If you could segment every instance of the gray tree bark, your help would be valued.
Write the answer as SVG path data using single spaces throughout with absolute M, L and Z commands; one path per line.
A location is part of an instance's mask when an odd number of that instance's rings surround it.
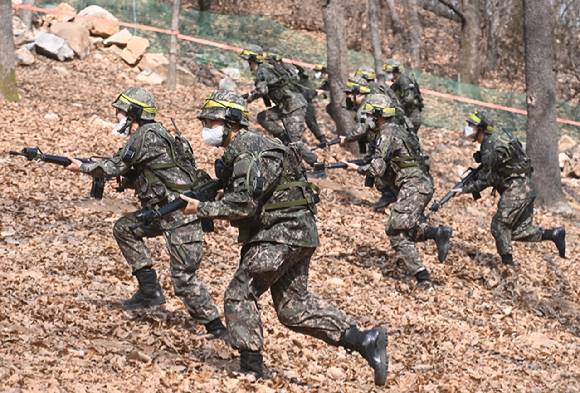
M 168 73 L 167 86 L 168 90 L 172 91 L 176 89 L 177 69 L 177 59 L 178 43 L 178 39 L 176 34 L 171 34 L 170 47 L 169 66 Z M 175 32 L 179 30 L 180 0 L 173 0 L 173 6 L 172 21 L 171 30 Z
M 449 7 L 441 3 L 437 0 L 419 0 L 419 6 L 425 10 L 434 13 L 435 15 L 443 17 L 457 22 L 461 22 L 461 18 L 456 14 L 449 9 Z
M 420 42 L 420 22 L 417 9 L 417 0 L 408 0 L 409 16 L 410 28 L 411 26 L 409 37 L 409 53 L 411 61 L 411 67 L 416 70 L 421 71 Z
M 489 16 L 488 28 L 487 37 L 488 67 L 492 70 L 496 70 L 498 67 L 499 57 L 498 42 L 498 38 L 500 24 L 499 11 L 499 0 L 490 0 L 490 8 L 488 12 Z
M 32 27 L 33 11 L 29 10 L 21 9 L 19 11 L 19 15 L 21 19 L 30 31 Z M 35 0 L 23 0 L 22 3 L 23 5 L 34 6 L 35 6 Z
M 386 0 L 389 9 L 391 22 L 391 27 L 393 35 L 392 43 L 392 52 L 398 55 L 402 55 L 403 34 L 402 25 L 398 13 L 396 9 L 394 0 Z
M 374 66 L 377 78 L 383 84 L 385 80 L 385 75 L 382 71 L 382 67 L 384 63 L 383 59 L 381 41 L 379 11 L 377 3 L 377 0 L 369 0 L 369 19 L 371 34 L 371 42 L 373 51 L 374 59 Z
M 526 87 L 528 116 L 527 129 L 527 152 L 532 161 L 534 168 L 533 177 L 537 184 L 539 193 L 536 200 L 539 205 L 554 206 L 566 201 L 562 190 L 561 177 L 558 159 L 558 131 L 556 119 L 556 104 L 555 87 L 552 69 L 552 48 L 550 22 L 550 0 L 523 0 L 524 26 Z
M 343 90 L 349 73 L 344 14 L 343 9 L 343 0 L 321 0 L 323 17 L 327 38 L 327 68 L 329 76 L 329 84 L 332 109 L 336 115 L 337 134 L 342 135 L 346 135 L 349 129 L 354 126 L 354 121 L 347 111 L 343 107 L 346 96 Z
M 19 102 L 19 97 L 18 88 L 16 80 L 15 65 L 15 52 L 13 32 L 12 21 L 12 7 L 11 0 L 0 0 L 0 98 L 13 102 Z

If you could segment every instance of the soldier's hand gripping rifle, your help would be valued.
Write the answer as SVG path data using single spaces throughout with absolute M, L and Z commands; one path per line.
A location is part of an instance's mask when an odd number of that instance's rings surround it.
M 333 145 L 338 144 L 341 142 L 341 138 L 340 137 L 328 142 L 321 142 L 315 145 L 317 146 L 311 149 L 313 151 L 318 149 L 322 149 Z
M 23 148 L 21 152 L 10 151 L 10 155 L 15 155 L 24 156 L 29 161 L 35 160 L 60 165 L 64 167 L 68 166 L 72 163 L 67 157 L 54 155 L 45 154 L 37 147 L 35 148 Z M 93 177 L 93 180 L 90 195 L 96 199 L 102 199 L 105 182 L 104 178 Z M 75 158 L 84 163 L 94 162 L 91 159 Z
M 461 181 L 456 184 L 452 189 L 458 189 L 462 188 L 474 180 L 482 169 L 482 165 L 480 165 L 476 168 L 469 167 L 463 174 L 461 177 Z M 453 191 L 449 191 L 444 198 L 439 201 L 435 201 L 429 209 L 431 211 L 424 217 L 427 218 L 434 212 L 437 212 L 441 206 L 442 206 L 457 194 Z M 479 192 L 475 192 L 472 194 L 475 201 L 481 198 L 481 194 Z
M 192 184 L 191 190 L 182 195 L 204 202 L 209 201 L 214 201 L 218 191 L 224 187 L 225 183 L 221 178 L 211 179 L 208 174 L 205 178 L 201 178 L 206 180 L 203 184 L 199 185 L 199 181 Z M 152 224 L 157 219 L 186 207 L 188 203 L 183 199 L 178 197 L 173 201 L 157 209 L 150 209 L 142 213 L 137 217 L 141 222 L 132 226 L 133 230 L 143 225 L 148 226 Z M 213 221 L 209 219 L 201 219 L 202 228 L 203 232 L 213 232 L 214 228 Z

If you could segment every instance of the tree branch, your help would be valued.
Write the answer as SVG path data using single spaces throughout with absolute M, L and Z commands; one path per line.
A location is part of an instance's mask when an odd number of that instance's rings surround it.
M 460 10 L 451 3 L 448 1 L 443 0 L 439 0 L 440 3 L 448 7 L 449 8 L 457 15 L 461 18 L 463 25 L 466 21 L 466 20 L 465 16 L 461 10 Z

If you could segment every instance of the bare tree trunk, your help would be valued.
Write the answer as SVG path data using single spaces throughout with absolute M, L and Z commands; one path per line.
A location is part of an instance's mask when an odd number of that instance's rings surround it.
M 499 0 L 491 0 L 490 2 L 489 19 L 487 37 L 487 43 L 488 61 L 487 61 L 489 69 L 494 70 L 498 68 L 499 57 L 498 42 L 499 27 L 500 22 L 498 4 L 499 6 Z
M 565 201 L 561 183 L 561 177 L 558 159 L 558 131 L 556 119 L 556 106 L 555 87 L 552 69 L 552 50 L 550 22 L 550 0 L 523 0 L 524 26 L 526 85 L 528 118 L 527 127 L 527 152 L 532 161 L 534 168 L 533 176 L 538 186 L 538 192 L 537 202 L 541 205 L 554 206 Z
M 33 11 L 24 9 L 20 9 L 19 11 L 19 15 L 21 19 L 30 31 L 32 27 L 32 25 Z M 24 5 L 31 6 L 35 6 L 35 0 L 23 0 L 22 3 Z
M 371 34 L 371 41 L 374 58 L 375 70 L 378 80 L 383 84 L 385 80 L 385 75 L 382 71 L 382 67 L 384 63 L 383 59 L 381 42 L 379 12 L 377 2 L 377 0 L 369 0 L 369 18 Z
M 411 67 L 416 70 L 421 71 L 420 42 L 420 22 L 417 10 L 417 0 L 408 0 L 409 14 L 409 20 L 411 27 L 409 37 L 409 53 L 411 60 Z
M 168 74 L 167 85 L 168 90 L 172 91 L 176 89 L 177 58 L 178 42 L 177 35 L 172 33 L 170 44 L 170 53 Z M 171 30 L 176 33 L 179 29 L 180 0 L 174 0 L 173 5 L 172 21 Z
M 443 17 L 457 22 L 461 22 L 461 18 L 455 13 L 450 10 L 449 7 L 441 3 L 437 0 L 419 0 L 419 6 L 423 8 L 424 10 L 429 11 L 435 14 L 435 15 Z
M 462 8 L 460 9 L 448 0 L 439 0 L 439 2 L 447 6 L 456 14 L 461 18 L 462 24 L 460 35 L 461 44 L 460 45 L 458 70 L 464 83 L 473 84 L 478 84 L 480 74 L 479 59 L 479 55 L 480 25 L 478 7 L 478 0 L 461 0 Z
M 345 25 L 343 7 L 343 0 L 322 0 L 322 9 L 324 22 L 327 38 L 327 68 L 329 76 L 329 83 L 332 109 L 336 116 L 337 133 L 340 135 L 346 135 L 348 130 L 354 126 L 353 119 L 346 110 L 342 107 L 345 100 L 345 95 L 344 91 L 345 83 L 348 77 L 348 54 L 346 40 Z
M 18 92 L 15 69 L 15 52 L 13 32 L 12 21 L 12 7 L 11 0 L 0 0 L 0 97 L 12 102 L 17 102 L 20 100 Z
M 211 6 L 211 0 L 198 0 L 198 4 L 200 12 L 201 11 L 209 11 Z
M 402 32 L 402 25 L 399 18 L 398 12 L 396 9 L 394 0 L 386 0 L 390 12 L 391 22 L 391 26 L 393 34 L 392 45 L 392 52 L 401 56 L 402 52 L 403 35 Z

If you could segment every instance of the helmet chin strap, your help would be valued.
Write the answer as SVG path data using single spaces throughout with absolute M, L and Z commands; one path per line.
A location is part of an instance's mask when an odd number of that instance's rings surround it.
M 233 126 L 233 124 L 228 122 L 226 122 L 224 126 L 223 132 L 223 136 L 221 144 L 218 146 L 223 146 L 225 142 L 225 141 L 230 133 Z
M 132 125 L 134 118 L 131 114 L 126 117 L 126 121 L 123 127 L 121 127 L 118 131 L 118 133 L 124 135 L 129 136 L 129 130 Z

